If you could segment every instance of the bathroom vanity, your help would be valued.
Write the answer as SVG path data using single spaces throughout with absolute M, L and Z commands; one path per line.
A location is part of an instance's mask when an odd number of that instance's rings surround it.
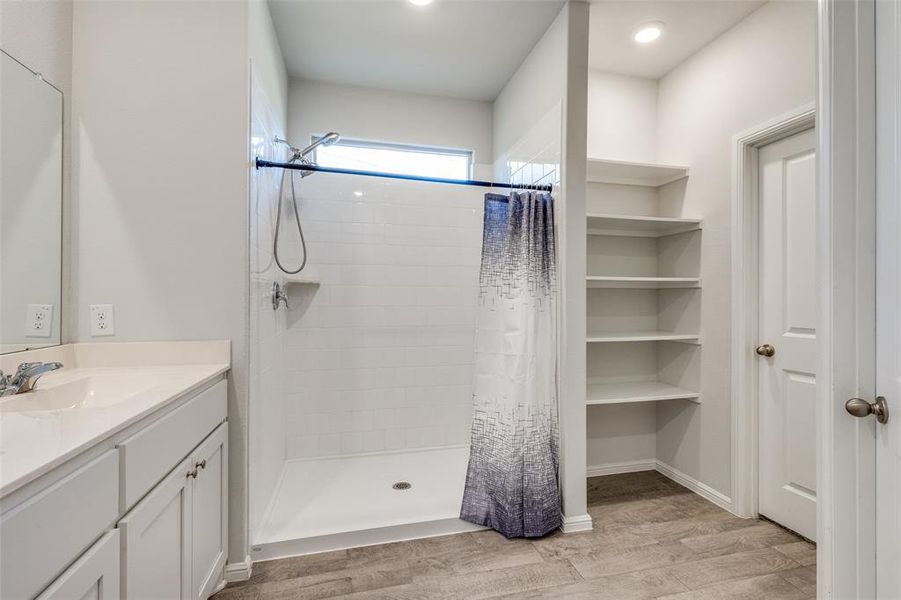
M 227 394 L 230 346 L 228 341 L 207 342 L 74 344 L 0 356 L 0 368 L 7 372 L 23 361 L 60 361 L 65 367 L 42 378 L 32 392 L 0 398 L 0 597 L 5 599 L 120 598 L 205 599 L 222 586 L 227 547 L 228 447 Z

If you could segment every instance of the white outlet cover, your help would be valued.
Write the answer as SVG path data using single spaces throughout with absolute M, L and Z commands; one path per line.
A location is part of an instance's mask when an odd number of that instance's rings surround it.
M 51 337 L 52 329 L 53 304 L 28 304 L 25 325 L 25 337 Z
M 90 306 L 90 321 L 91 329 L 90 333 L 92 337 L 109 336 L 115 335 L 114 318 L 114 310 L 112 304 L 95 304 Z

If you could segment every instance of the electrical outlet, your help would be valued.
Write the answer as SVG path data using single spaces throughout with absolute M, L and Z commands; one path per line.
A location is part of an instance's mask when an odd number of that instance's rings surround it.
M 90 305 L 91 325 L 91 336 L 95 337 L 104 336 L 111 336 L 115 334 L 114 321 L 114 313 L 112 304 L 97 304 Z
M 51 337 L 52 321 L 53 305 L 49 304 L 28 304 L 27 309 L 25 328 L 25 337 Z

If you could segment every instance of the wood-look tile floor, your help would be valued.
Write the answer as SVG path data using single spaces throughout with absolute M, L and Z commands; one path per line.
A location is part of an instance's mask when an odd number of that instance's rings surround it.
M 250 581 L 231 584 L 213 598 L 217 600 L 300 600 L 330 598 L 404 600 L 447 600 L 487 598 L 624 600 L 662 598 L 672 600 L 748 599 L 801 600 L 815 597 L 815 545 L 769 522 L 737 518 L 653 471 L 588 479 L 589 510 L 594 521 L 594 531 L 575 534 L 556 533 L 538 540 L 508 540 L 492 530 L 338 551 L 255 564 Z

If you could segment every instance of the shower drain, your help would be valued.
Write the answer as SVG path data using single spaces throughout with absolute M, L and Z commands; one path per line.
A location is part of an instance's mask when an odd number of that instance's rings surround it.
M 400 481 L 393 484 L 392 487 L 395 490 L 406 490 L 411 488 L 412 484 L 408 482 L 404 481 Z

